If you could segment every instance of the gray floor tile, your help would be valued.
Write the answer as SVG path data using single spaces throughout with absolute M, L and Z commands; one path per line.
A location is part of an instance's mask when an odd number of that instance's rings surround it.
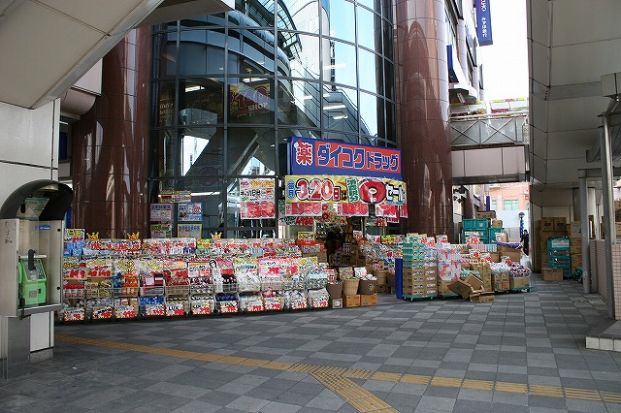
M 258 412 L 262 408 L 271 402 L 270 401 L 253 397 L 241 396 L 228 404 L 226 407 L 236 409 L 247 412 Z
M 457 400 L 452 411 L 456 413 L 475 413 L 492 412 L 492 403 L 487 401 L 460 400 Z
M 430 411 L 435 410 L 440 411 L 451 412 L 456 402 L 455 398 L 450 398 L 430 396 L 424 395 L 418 403 L 416 411 L 425 411 L 426 408 Z
M 301 410 L 302 406 L 290 404 L 281 403 L 277 402 L 271 402 L 261 408 L 261 413 L 295 413 Z
M 318 395 L 310 401 L 305 405 L 306 407 L 317 408 L 336 411 L 344 405 L 345 401 L 329 390 L 325 389 Z

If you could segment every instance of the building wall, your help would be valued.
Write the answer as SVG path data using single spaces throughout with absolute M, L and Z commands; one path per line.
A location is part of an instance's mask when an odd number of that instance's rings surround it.
M 453 234 L 452 189 L 452 173 L 450 151 L 448 140 L 449 99 L 448 92 L 447 44 L 444 1 L 434 0 L 396 0 L 396 45 L 397 63 L 398 117 L 399 137 L 403 155 L 403 176 L 408 185 L 409 218 L 404 226 L 404 230 L 436 234 Z
M 36 179 L 57 179 L 58 171 L 58 145 L 60 110 L 59 100 L 56 100 L 33 110 L 21 108 L 16 106 L 0 103 L 0 177 L 0 205 L 2 205 L 8 196 L 16 189 L 23 184 Z

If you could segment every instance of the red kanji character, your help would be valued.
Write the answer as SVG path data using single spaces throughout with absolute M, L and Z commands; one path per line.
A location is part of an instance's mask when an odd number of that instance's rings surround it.
M 309 166 L 313 164 L 313 157 L 312 144 L 299 141 L 294 144 L 296 157 L 296 162 L 298 165 Z

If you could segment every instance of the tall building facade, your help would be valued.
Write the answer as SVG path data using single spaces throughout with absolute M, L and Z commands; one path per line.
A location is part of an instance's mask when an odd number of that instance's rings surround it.
M 449 108 L 449 78 L 447 64 L 447 30 L 457 0 L 325 0 L 308 2 L 237 0 L 233 11 L 184 19 L 137 31 L 104 59 L 103 90 L 92 111 L 75 125 L 73 133 L 73 179 L 76 190 L 75 225 L 101 231 L 104 236 L 121 236 L 121 229 L 148 232 L 147 206 L 167 190 L 190 191 L 193 201 L 203 204 L 203 236 L 218 231 L 229 237 L 276 236 L 277 221 L 240 219 L 239 180 L 244 177 L 269 177 L 279 187 L 287 166 L 286 143 L 291 136 L 339 140 L 344 142 L 387 147 L 400 147 L 403 154 L 403 174 L 408 186 L 409 217 L 400 230 L 452 234 L 452 209 L 450 148 L 447 141 Z

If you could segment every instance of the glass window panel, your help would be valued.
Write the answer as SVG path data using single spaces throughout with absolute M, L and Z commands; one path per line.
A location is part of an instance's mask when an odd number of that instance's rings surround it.
M 381 18 L 377 15 L 363 8 L 358 8 L 357 13 L 359 30 L 358 31 L 358 44 L 377 52 L 378 53 L 382 53 L 381 36 Z M 360 67 L 364 67 L 361 63 Z
M 224 215 L 225 211 L 224 207 L 223 184 L 223 180 L 218 177 L 210 177 L 190 178 L 186 177 L 178 180 L 175 190 L 186 190 L 191 192 L 191 202 L 202 203 L 202 213 L 203 237 L 209 237 L 215 227 L 221 233 L 223 229 Z
M 228 128 L 227 155 L 227 175 L 275 175 L 276 165 L 275 132 L 274 128 L 262 128 L 247 127 L 243 128 Z
M 395 85 L 394 68 L 393 64 L 386 60 L 384 60 L 384 64 L 385 68 L 384 70 L 385 80 L 384 92 L 385 96 L 389 99 L 394 100 L 395 97 L 394 92 Z
M 393 33 L 393 29 L 391 24 L 384 21 L 383 28 L 383 39 L 384 43 L 383 52 L 384 56 L 389 59 L 393 60 L 393 50 L 394 44 Z
M 358 5 L 363 5 L 377 12 L 378 13 L 380 13 L 381 7 L 381 0 L 357 0 Z
M 153 31 L 156 32 L 172 31 L 177 30 L 177 21 L 170 21 L 172 22 L 161 23 L 163 24 L 159 24 L 152 26 L 154 27 Z
M 180 75 L 224 74 L 224 50 L 225 38 L 224 29 L 217 29 L 215 30 L 195 30 L 183 31 L 179 33 L 180 39 L 178 62 Z
M 319 34 L 319 10 L 317 1 L 309 1 L 307 2 L 295 0 L 278 0 L 277 17 L 277 24 L 279 29 L 288 30 L 295 30 L 305 32 Z
M 265 77 L 255 76 L 256 77 L 229 78 L 228 93 L 228 97 L 229 123 L 241 123 L 264 124 L 274 125 L 274 120 L 273 113 L 274 109 L 273 96 L 273 80 Z
M 162 33 L 155 36 L 155 49 L 158 50 L 156 58 L 159 62 L 157 66 L 159 73 L 157 73 L 157 77 L 174 77 L 177 69 L 177 48 L 176 44 L 177 36 L 177 31 L 174 32 Z
M 396 124 L 394 104 L 390 102 L 386 102 L 386 132 L 385 136 L 388 141 L 397 142 L 397 129 Z
M 244 75 L 257 73 L 264 74 L 270 74 L 274 72 L 274 38 L 272 33 L 266 30 L 233 29 L 232 27 L 229 31 L 229 41 L 228 72 L 235 74 L 244 74 Z
M 179 130 L 179 170 L 181 176 L 191 177 L 200 176 L 210 176 L 223 175 L 223 168 L 224 162 L 223 157 L 223 128 L 211 127 L 199 127 L 195 128 L 184 128 Z
M 322 95 L 323 101 L 323 128 L 349 132 L 358 133 L 358 122 L 357 95 L 356 90 L 333 85 L 325 85 Z
M 320 107 L 321 91 L 319 82 L 309 82 L 304 80 L 292 79 L 282 79 L 279 81 L 278 96 L 278 123 L 283 124 L 304 126 L 320 128 Z
M 227 231 L 227 238 L 231 239 L 234 238 L 257 239 L 258 238 L 277 238 L 277 230 L 274 226 L 275 224 L 270 227 L 257 227 L 250 229 L 239 229 L 231 230 Z M 253 222 L 257 220 L 249 220 Z M 270 221 L 275 222 L 274 219 Z
M 249 26 L 270 27 L 274 27 L 274 8 L 275 6 L 274 1 L 261 0 L 263 1 L 245 0 L 235 0 L 235 11 L 229 12 L 229 20 L 231 25 Z
M 174 130 L 161 130 L 154 133 L 154 141 L 152 147 L 157 170 L 156 171 L 156 177 L 174 177 L 174 168 L 175 164 L 174 160 L 175 142 Z
M 240 178 L 232 178 L 227 181 L 227 224 L 228 228 L 251 227 L 259 231 L 263 231 L 268 229 L 273 230 L 276 224 L 275 219 L 241 219 L 240 210 L 241 205 L 239 188 L 240 182 Z M 263 236 L 259 235 L 254 238 Z M 273 185 L 277 185 L 275 181 Z
M 299 137 L 304 137 L 314 139 L 320 139 L 321 135 L 320 130 L 313 130 L 301 129 L 294 127 L 289 128 L 282 128 L 278 130 L 278 141 L 279 145 L 286 144 L 289 138 L 294 136 Z M 279 151 L 282 150 L 279 146 Z
M 167 126 L 173 126 L 175 118 L 175 81 L 160 81 L 158 84 L 158 94 L 157 111 L 155 115 L 156 119 L 155 124 L 160 127 Z
M 360 88 L 379 94 L 383 94 L 383 70 L 382 66 L 383 60 L 380 56 L 363 49 L 359 49 L 360 73 L 359 71 Z
M 194 16 L 186 19 L 180 20 L 180 29 L 192 29 L 198 27 L 203 27 L 218 26 L 223 27 L 225 26 L 226 18 L 224 13 L 220 13 L 216 14 L 201 16 Z
M 384 137 L 384 112 L 383 99 L 367 93 L 361 92 L 360 97 L 361 130 L 361 134 Z
M 329 52 L 324 50 L 323 73 L 323 78 L 324 82 L 341 83 L 355 88 L 357 86 L 356 75 L 356 56 L 355 47 L 344 43 L 330 40 L 332 41 L 324 43 L 324 47 L 328 47 Z
M 325 139 L 342 141 L 343 142 L 347 143 L 358 144 L 358 136 L 354 134 L 348 134 L 337 132 L 326 132 L 325 135 Z
M 383 147 L 385 146 L 385 142 L 383 140 L 376 137 L 372 137 L 362 136 L 360 138 L 360 143 L 364 145 L 377 146 Z
M 319 38 L 315 36 L 306 35 L 293 32 L 283 31 L 278 31 L 278 43 L 277 58 L 279 73 L 287 77 L 292 77 L 305 78 L 319 80 Z
M 355 42 L 355 25 L 354 4 L 345 0 L 322 0 L 322 34 L 328 36 L 351 42 Z
M 223 123 L 224 109 L 224 86 L 223 79 L 212 78 L 206 79 L 181 79 L 179 82 L 179 125 L 195 125 Z
M 383 18 L 386 19 L 391 22 L 393 21 L 393 6 L 392 1 L 388 0 L 383 0 L 382 3 L 382 10 Z

